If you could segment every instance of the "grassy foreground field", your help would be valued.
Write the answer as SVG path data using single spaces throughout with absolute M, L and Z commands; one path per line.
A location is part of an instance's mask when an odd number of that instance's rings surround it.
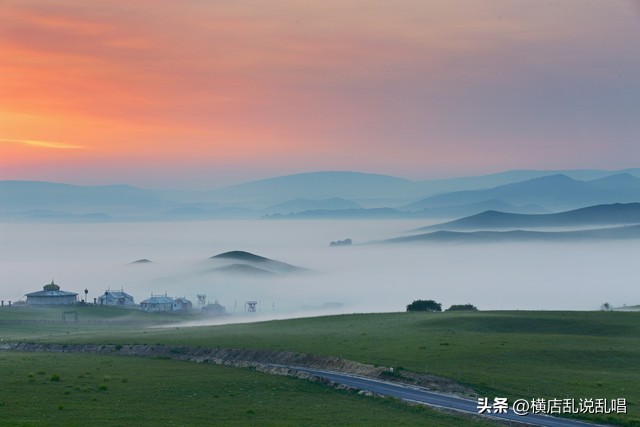
M 106 425 L 397 425 L 425 425 L 446 426 L 459 424 L 461 419 L 419 407 L 411 407 L 386 399 L 375 399 L 335 390 L 317 383 L 286 377 L 274 376 L 250 370 L 178 361 L 95 355 L 31 353 L 10 353 L 0 353 L 0 370 L 2 377 L 0 392 L 0 425 L 63 425 L 67 426 Z M 477 426 L 488 425 L 482 422 L 466 419 L 465 423 Z
M 472 387 L 483 396 L 518 398 L 626 398 L 628 414 L 585 416 L 593 421 L 640 426 L 640 313 L 592 312 L 479 312 L 474 313 L 403 313 L 348 315 L 221 326 L 184 327 L 178 325 L 162 329 L 150 329 L 144 325 L 130 325 L 126 327 L 84 324 L 46 325 L 49 329 L 44 333 L 38 331 L 40 325 L 3 325 L 0 336 L 3 340 L 70 343 L 158 344 L 211 347 L 276 349 L 336 356 L 352 360 L 420 372 L 427 372 L 457 380 Z

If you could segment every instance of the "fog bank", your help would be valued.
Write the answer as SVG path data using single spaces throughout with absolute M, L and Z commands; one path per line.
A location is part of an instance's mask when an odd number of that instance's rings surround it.
M 606 301 L 614 306 L 638 304 L 636 277 L 640 277 L 637 259 L 637 242 L 561 243 L 517 243 L 462 245 L 437 244 L 383 245 L 358 245 L 365 242 L 395 237 L 428 223 L 424 221 L 372 220 L 256 221 L 72 224 L 0 224 L 0 268 L 3 280 L 0 289 L 1 300 L 23 300 L 26 293 L 40 290 L 53 279 L 62 289 L 79 293 L 82 298 L 86 287 L 90 303 L 107 289 L 124 291 L 132 295 L 137 303 L 153 294 L 188 297 L 196 306 L 196 294 L 206 294 L 210 302 L 217 300 L 231 313 L 245 318 L 245 300 L 258 300 L 258 314 L 265 318 L 337 313 L 402 311 L 414 299 L 435 299 L 446 308 L 453 304 L 472 303 L 480 309 L 593 310 Z M 210 272 L 208 257 L 232 250 L 242 250 L 315 271 L 311 274 L 284 274 L 267 277 Z M 352 238 L 355 245 L 329 248 L 330 241 Z M 153 263 L 130 264 L 144 257 Z

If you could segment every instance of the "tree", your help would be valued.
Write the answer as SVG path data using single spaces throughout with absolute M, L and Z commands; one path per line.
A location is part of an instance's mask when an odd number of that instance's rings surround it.
M 416 311 L 437 312 L 441 312 L 442 310 L 441 304 L 436 302 L 433 300 L 414 300 L 411 304 L 407 305 L 406 310 L 409 311 Z

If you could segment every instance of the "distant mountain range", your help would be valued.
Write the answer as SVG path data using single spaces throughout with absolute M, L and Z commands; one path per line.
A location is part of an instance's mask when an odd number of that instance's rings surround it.
M 384 208 L 336 209 L 321 209 L 309 210 L 295 213 L 291 213 L 287 215 L 275 214 L 267 217 L 273 219 L 368 219 L 405 219 L 428 218 L 447 218 L 465 216 L 493 209 L 517 213 L 517 212 L 528 213 L 544 213 L 549 211 L 539 206 L 531 205 L 517 207 L 510 205 L 499 200 L 488 200 L 480 202 L 461 205 L 430 208 L 415 211 L 403 210 L 396 208 L 382 207 Z
M 216 190 L 198 192 L 146 190 L 124 185 L 102 186 L 82 186 L 33 181 L 0 181 L 0 220 L 74 222 L 171 220 L 198 220 L 232 218 L 258 218 L 268 216 L 279 216 L 306 218 L 446 218 L 472 215 L 488 210 L 516 213 L 547 213 L 601 204 L 640 202 L 640 169 L 628 169 L 623 171 L 578 170 L 574 171 L 512 171 L 482 176 L 423 181 L 412 181 L 391 176 L 353 172 L 316 172 L 291 175 L 245 183 Z
M 2 201 L 3 209 L 12 208 L 24 210 L 38 210 L 51 209 L 51 206 L 64 206 L 70 208 L 92 208 L 88 213 L 100 209 L 114 207 L 127 207 L 133 210 L 141 206 L 154 206 L 159 207 L 166 206 L 166 202 L 153 191 L 140 189 L 135 187 L 124 185 L 98 186 L 83 186 L 35 181 L 0 181 L 0 201 Z
M 498 200 L 516 206 L 528 205 L 533 204 L 551 210 L 561 210 L 607 203 L 624 203 L 640 201 L 640 178 L 624 173 L 588 181 L 579 181 L 562 174 L 552 175 L 500 186 L 485 190 L 472 190 L 451 192 L 430 197 L 403 207 L 408 210 L 425 209 L 464 205 L 491 200 Z
M 260 201 L 264 203 L 273 200 L 280 203 L 299 198 L 318 200 L 336 197 L 347 199 L 358 203 L 364 207 L 402 207 L 402 200 L 415 200 L 442 193 L 466 190 L 480 190 L 541 177 L 562 174 L 575 180 L 594 180 L 617 174 L 624 173 L 640 178 L 640 168 L 615 171 L 591 170 L 558 170 L 550 171 L 518 170 L 480 176 L 420 181 L 413 181 L 387 175 L 334 171 L 302 173 L 255 181 L 206 192 L 211 199 L 224 203 L 247 203 L 247 201 Z
M 394 238 L 373 243 L 466 243 L 519 242 L 541 241 L 552 242 L 619 240 L 640 239 L 640 203 L 598 205 L 559 213 L 533 215 L 508 213 L 496 211 L 488 211 L 449 222 L 423 227 L 413 231 L 417 232 L 428 232 Z M 565 228 L 557 231 L 544 231 L 530 230 L 541 227 L 548 228 Z
M 396 238 L 385 240 L 377 243 L 486 243 L 509 242 L 573 242 L 640 239 L 640 225 L 572 231 L 547 232 L 518 230 L 506 231 L 476 231 L 472 232 L 440 231 Z
M 288 214 L 294 214 L 302 212 L 318 210 L 338 210 L 359 209 L 363 208 L 360 205 L 352 201 L 338 197 L 333 197 L 333 198 L 317 200 L 301 198 L 296 199 L 270 206 L 262 210 L 261 213 L 265 215 Z
M 329 171 L 296 174 L 261 180 L 232 186 L 218 190 L 210 191 L 206 193 L 210 198 L 226 203 L 236 203 L 259 202 L 270 205 L 276 203 L 282 203 L 294 199 L 309 199 L 318 200 L 336 198 L 340 198 L 352 200 L 361 199 L 382 199 L 399 200 L 418 197 L 425 193 L 420 183 L 400 178 L 384 175 L 353 172 L 338 172 Z
M 520 206 L 515 206 L 498 199 L 490 199 L 477 202 L 473 202 L 459 205 L 441 206 L 417 210 L 406 208 L 408 211 L 420 213 L 427 217 L 440 218 L 449 217 L 459 217 L 489 210 L 494 210 L 503 212 L 536 214 L 539 213 L 548 213 L 548 210 L 538 205 L 531 204 Z
M 618 204 L 598 205 L 564 212 L 549 214 L 536 214 L 538 215 L 508 213 L 490 210 L 479 214 L 440 224 L 420 228 L 418 231 L 451 230 L 491 230 L 525 228 L 556 227 L 575 227 L 632 224 L 640 224 L 640 203 Z
M 171 206 L 169 202 L 158 196 L 155 192 L 124 185 L 104 186 L 82 186 L 34 181 L 0 181 L 0 218 L 14 220 L 62 221 L 84 222 L 89 221 L 108 221 L 118 217 L 135 217 L 142 214 L 146 215 L 150 212 L 162 210 Z
M 370 208 L 366 209 L 362 208 L 354 209 L 337 209 L 333 210 L 321 209 L 311 210 L 285 215 L 273 215 L 268 218 L 275 219 L 362 219 L 402 219 L 413 218 L 418 216 L 412 213 L 400 211 L 396 209 L 383 207 L 385 208 Z

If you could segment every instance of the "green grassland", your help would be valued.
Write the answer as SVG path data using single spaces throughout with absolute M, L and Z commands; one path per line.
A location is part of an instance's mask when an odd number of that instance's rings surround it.
M 334 389 L 304 380 L 270 375 L 250 370 L 179 361 L 96 355 L 0 352 L 0 370 L 2 377 L 0 391 L 0 425 L 53 425 L 76 426 L 99 425 L 310 425 L 427 425 L 442 426 L 459 425 L 462 419 L 417 406 L 411 407 L 389 399 L 375 399 Z M 483 422 L 465 418 L 464 422 L 474 426 L 489 425 Z
M 5 307 L 0 310 L 0 339 L 7 341 L 21 341 L 28 340 L 35 341 L 54 337 L 61 342 L 72 335 L 79 334 L 83 336 L 102 332 L 109 333 L 116 331 L 134 330 L 139 331 L 155 325 L 166 324 L 202 319 L 201 315 L 193 314 L 147 313 L 137 309 L 128 309 L 87 305 L 70 308 L 38 307 Z M 67 314 L 65 323 L 62 322 L 64 312 L 77 312 L 79 322 L 75 323 L 73 314 Z
M 66 324 L 49 325 L 45 334 L 38 330 L 41 325 L 3 324 L 5 313 L 0 309 L 1 339 L 8 341 L 113 344 L 157 344 L 210 347 L 276 349 L 335 356 L 356 361 L 420 372 L 426 372 L 454 379 L 475 389 L 481 396 L 519 398 L 627 398 L 628 415 L 596 416 L 585 417 L 594 421 L 640 426 L 640 313 L 600 312 L 482 312 L 466 313 L 402 313 L 346 315 L 220 326 L 185 327 L 177 324 L 167 328 L 149 328 L 147 323 L 122 327 L 118 325 Z M 154 321 L 180 320 L 166 317 L 157 317 Z M 86 311 L 85 318 L 93 315 Z

